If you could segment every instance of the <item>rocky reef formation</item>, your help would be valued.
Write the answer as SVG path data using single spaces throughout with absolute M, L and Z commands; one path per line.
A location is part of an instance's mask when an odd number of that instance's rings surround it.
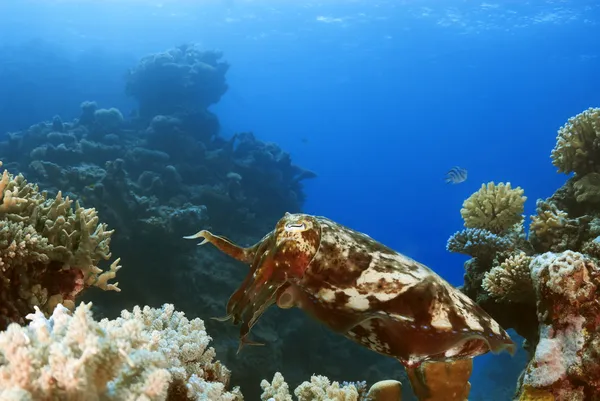
M 447 247 L 450 251 L 466 254 L 473 257 L 465 263 L 466 274 L 463 291 L 477 302 L 505 328 L 512 328 L 526 339 L 524 346 L 529 352 L 530 360 L 518 383 L 515 400 L 591 400 L 600 398 L 600 333 L 598 326 L 600 307 L 598 303 L 600 279 L 600 195 L 600 158 L 597 150 L 600 137 L 600 109 L 589 109 L 570 119 L 558 132 L 557 143 L 551 154 L 553 163 L 560 172 L 575 174 L 549 198 L 536 201 L 536 215 L 531 216 L 528 233 L 522 216 L 526 199 L 521 188 L 513 188 L 507 183 L 485 185 L 464 202 L 461 212 L 466 228 L 449 239 Z

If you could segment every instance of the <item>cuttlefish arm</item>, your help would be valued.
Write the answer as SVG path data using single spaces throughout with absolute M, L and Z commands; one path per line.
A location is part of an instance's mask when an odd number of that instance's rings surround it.
M 240 334 L 240 347 L 246 344 L 255 344 L 247 338 L 251 329 L 263 313 L 279 299 L 281 295 L 293 281 L 300 279 L 310 264 L 311 260 L 318 251 L 320 240 L 320 228 L 315 218 L 311 216 L 286 213 L 282 219 L 277 223 L 275 229 L 265 236 L 252 247 L 248 248 L 239 247 L 223 237 L 216 236 L 205 230 L 201 230 L 196 234 L 186 237 L 190 239 L 203 238 L 201 244 L 210 243 L 226 254 L 249 265 L 249 270 L 242 284 L 229 299 L 226 316 L 218 320 L 231 320 L 235 324 L 241 323 Z
M 268 234 L 262 239 L 254 245 L 250 247 L 242 247 L 233 243 L 232 241 L 222 236 L 215 235 L 206 230 L 202 230 L 192 235 L 182 237 L 185 239 L 203 239 L 198 245 L 203 245 L 209 242 L 222 252 L 239 261 L 249 264 L 253 262 L 258 249 L 265 239 L 269 237 L 271 233 Z
M 227 312 L 226 316 L 212 318 L 219 321 L 226 321 L 231 320 L 235 324 L 241 323 L 240 334 L 240 345 L 238 351 L 245 345 L 264 345 L 247 338 L 252 327 L 267 308 L 275 303 L 279 288 L 285 284 L 286 278 L 286 272 L 276 270 L 274 258 L 275 251 L 271 233 L 266 235 L 252 247 L 245 248 L 235 244 L 227 238 L 215 235 L 206 230 L 202 230 L 195 234 L 183 238 L 190 239 L 202 239 L 199 245 L 210 243 L 224 253 L 237 260 L 248 264 L 250 269 L 243 283 L 231 296 L 226 308 Z

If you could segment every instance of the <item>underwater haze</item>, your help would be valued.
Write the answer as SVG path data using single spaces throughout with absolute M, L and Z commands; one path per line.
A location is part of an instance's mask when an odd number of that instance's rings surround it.
M 600 3 L 581 0 L 387 0 L 320 1 L 234 0 L 3 0 L 0 4 L 0 139 L 19 142 L 19 153 L 0 152 L 4 165 L 51 192 L 62 189 L 87 206 L 98 209 L 100 219 L 114 228 L 113 253 L 122 257 L 121 293 L 91 295 L 100 316 L 112 317 L 133 305 L 173 303 L 188 315 L 204 319 L 216 345 L 218 357 L 232 370 L 232 380 L 250 400 L 260 399 L 260 378 L 269 378 L 279 369 L 295 386 L 315 372 L 339 380 L 395 379 L 404 374 L 398 362 L 372 353 L 333 335 L 293 311 L 274 311 L 259 334 L 267 344 L 236 355 L 238 335 L 229 323 L 209 321 L 211 316 L 222 315 L 230 295 L 247 272 L 203 246 L 201 250 L 181 238 L 206 227 L 247 246 L 265 235 L 286 211 L 324 216 L 360 232 L 432 268 L 452 285 L 462 286 L 466 257 L 446 250 L 447 238 L 464 227 L 460 211 L 465 199 L 487 182 L 509 182 L 526 190 L 525 216 L 535 214 L 536 199 L 548 197 L 566 181 L 549 159 L 560 127 L 571 117 L 600 103 Z M 193 146 L 173 133 L 168 139 L 156 139 L 162 126 L 153 119 L 170 99 L 154 99 L 157 112 L 146 115 L 140 105 L 144 91 L 131 84 L 145 57 L 192 45 L 220 56 L 205 62 L 222 73 L 215 95 L 203 102 L 202 120 L 184 121 L 177 132 L 207 132 L 201 158 Z M 83 102 L 95 102 L 94 110 L 119 109 L 124 135 L 106 131 L 88 138 L 95 156 L 52 156 L 43 141 L 22 145 L 43 128 L 31 127 L 43 122 L 66 124 L 87 114 Z M 491 355 L 476 358 L 470 400 L 505 400 L 527 360 L 522 351 L 515 356 Z M 96 185 L 123 158 L 136 195 L 113 205 L 99 200 Z M 155 171 L 167 165 L 174 165 L 173 182 L 201 187 L 170 198 L 170 181 Z M 155 222 L 184 208 L 188 214 L 167 229 Z M 456 165 L 467 175 L 446 183 L 446 175 Z M 147 132 L 153 145 L 140 145 L 133 132 Z M 284 327 L 310 325 L 314 338 Z M 144 212 L 129 207 L 141 197 L 150 199 Z M 272 158 L 259 167 L 261 149 L 267 149 Z M 85 180 L 75 165 L 93 169 Z M 168 74 L 151 82 L 169 86 Z M 208 278 L 208 266 L 225 266 Z M 51 146 L 58 148 L 62 139 L 55 136 Z M 208 287 L 216 292 L 210 295 L 200 294 Z M 324 360 L 337 368 L 328 372 Z M 62 168 L 61 180 L 51 178 Z M 265 368 L 252 372 L 252 363 Z M 226 156 L 229 142 L 234 156 Z M 135 153 L 136 166 L 127 159 Z M 324 359 L 310 359 L 320 352 Z

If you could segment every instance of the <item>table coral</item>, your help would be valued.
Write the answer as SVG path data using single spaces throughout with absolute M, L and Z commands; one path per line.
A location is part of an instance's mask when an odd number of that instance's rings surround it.
M 112 263 L 109 270 L 104 272 L 98 266 L 99 262 L 111 258 L 109 246 L 113 231 L 108 230 L 105 224 L 100 222 L 95 210 L 82 208 L 77 202 L 72 208 L 72 201 L 60 193 L 53 199 L 48 199 L 46 193 L 39 192 L 37 185 L 28 183 L 22 175 L 14 176 L 5 170 L 0 181 L 0 325 L 3 329 L 11 322 L 24 323 L 24 317 L 37 306 L 46 314 L 51 313 L 55 305 L 62 302 L 72 308 L 75 297 L 86 287 L 95 286 L 105 290 L 119 291 L 118 283 L 110 284 L 109 280 L 114 278 L 119 267 L 119 258 Z
M 91 304 L 82 303 L 72 313 L 59 304 L 48 320 L 37 307 L 36 313 L 28 316 L 31 321 L 26 328 L 13 324 L 0 334 L 0 398 L 4 400 L 90 400 L 107 401 L 111 400 L 178 401 L 204 400 L 219 401 L 239 401 L 243 398 L 238 388 L 227 391 L 230 372 L 215 359 L 215 350 L 209 346 L 211 337 L 206 333 L 202 319 L 188 320 L 183 313 L 175 311 L 172 305 L 166 304 L 160 309 L 135 307 L 132 312 L 124 311 L 119 319 L 95 321 L 90 310 Z

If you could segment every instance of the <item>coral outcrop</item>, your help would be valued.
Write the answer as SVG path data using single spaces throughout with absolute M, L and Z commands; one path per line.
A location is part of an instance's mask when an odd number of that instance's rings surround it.
M 105 290 L 120 291 L 116 283 L 109 283 L 119 269 L 119 259 L 115 260 L 106 272 L 99 267 L 100 262 L 110 259 L 111 255 L 109 247 L 113 230 L 107 230 L 107 225 L 100 222 L 95 209 L 84 208 L 67 197 L 58 192 L 55 198 L 48 198 L 46 193 L 39 191 L 38 186 L 27 182 L 22 174 L 15 176 L 4 170 L 0 184 L 0 328 L 5 328 L 11 322 L 23 323 L 25 316 L 37 308 L 47 314 L 51 314 L 57 304 L 62 303 L 72 308 L 76 297 L 87 287 L 95 286 Z
M 526 237 L 522 219 L 524 196 L 523 191 L 513 192 L 506 186 L 500 192 L 485 186 L 466 201 L 461 213 L 468 229 L 453 235 L 447 243 L 448 250 L 473 256 L 465 264 L 466 273 L 463 291 L 474 299 L 506 328 L 513 328 L 526 339 L 525 346 L 529 353 L 529 362 L 518 383 L 515 396 L 518 400 L 592 400 L 600 398 L 600 336 L 598 326 L 600 308 L 597 301 L 599 296 L 600 230 L 599 164 L 598 143 L 600 132 L 600 109 L 588 109 L 568 121 L 558 132 L 557 143 L 552 153 L 553 163 L 563 172 L 575 174 L 548 199 L 536 201 L 536 215 L 530 217 L 529 233 Z M 503 191 L 503 197 L 494 195 Z
M 537 310 L 540 338 L 533 356 L 522 377 L 522 398 L 530 392 L 551 394 L 557 400 L 567 400 L 580 401 L 596 399 L 600 396 L 600 331 L 597 326 L 600 319 L 600 307 L 598 303 L 600 279 L 600 271 L 595 263 L 582 254 L 570 250 L 557 254 L 549 252 L 537 256 L 530 265 L 531 276 L 537 297 Z
M 140 115 L 151 118 L 157 115 L 170 115 L 182 111 L 203 110 L 212 104 L 217 103 L 228 88 L 225 77 L 230 65 L 222 60 L 222 53 L 215 51 L 203 51 L 197 44 L 189 44 L 180 46 L 169 50 L 144 57 L 137 66 L 128 72 L 126 90 L 127 94 L 136 98 L 140 104 Z

